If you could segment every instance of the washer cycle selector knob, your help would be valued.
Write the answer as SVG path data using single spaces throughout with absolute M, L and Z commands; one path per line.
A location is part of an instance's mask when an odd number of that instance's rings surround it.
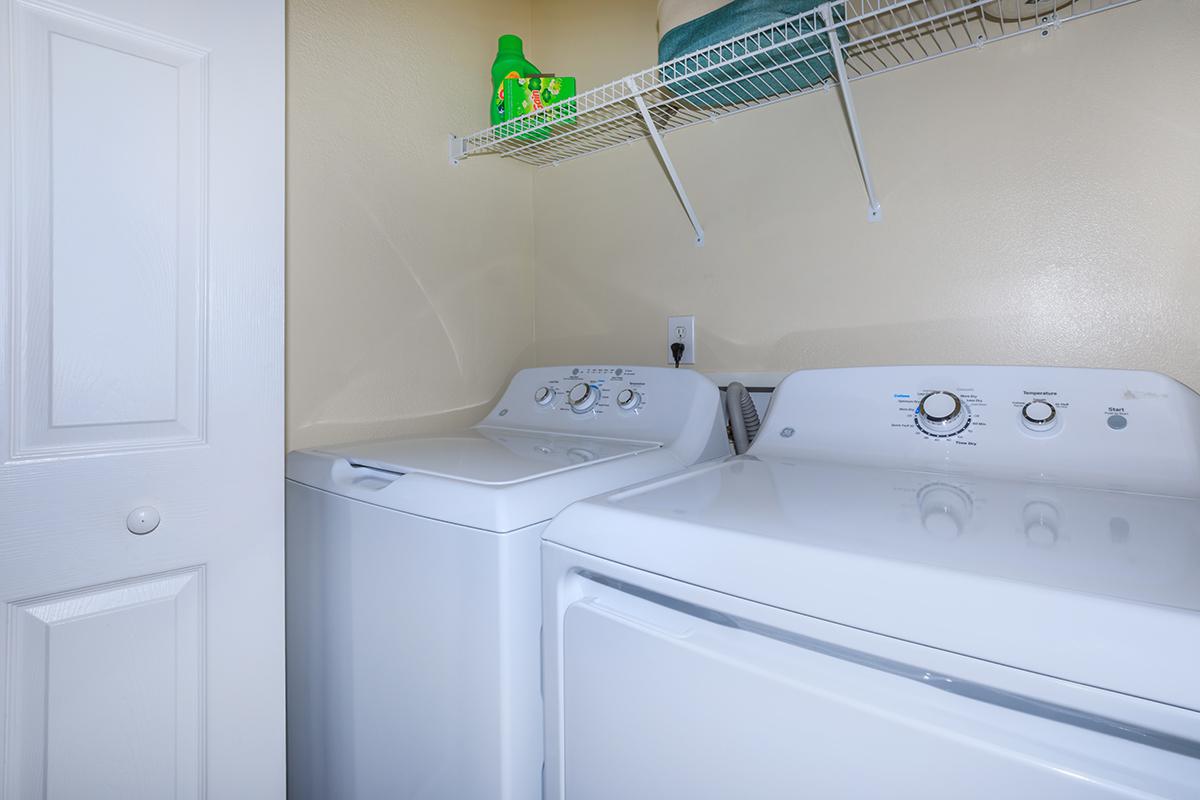
M 573 386 L 569 391 L 567 395 L 567 401 L 572 410 L 577 413 L 584 413 L 590 410 L 595 405 L 599 398 L 599 392 L 595 387 L 589 384 L 581 382 Z
M 918 405 L 916 415 L 917 424 L 923 430 L 935 436 L 951 436 L 963 430 L 969 421 L 965 406 L 957 395 L 947 391 L 935 391 L 924 395 Z
M 623 410 L 634 410 L 640 406 L 642 399 L 640 393 L 632 389 L 626 388 L 619 393 L 617 397 L 617 406 Z
M 1021 421 L 1026 428 L 1033 431 L 1047 431 L 1053 429 L 1058 421 L 1057 410 L 1048 400 L 1036 399 L 1025 404 L 1021 411 Z
M 546 406 L 551 404 L 555 397 L 555 390 L 548 386 L 542 386 L 535 390 L 534 397 L 536 403 L 541 406 Z

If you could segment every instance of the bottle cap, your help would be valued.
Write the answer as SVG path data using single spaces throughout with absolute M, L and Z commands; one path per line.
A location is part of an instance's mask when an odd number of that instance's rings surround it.
M 504 52 L 517 53 L 521 53 L 523 47 L 522 40 L 516 35 L 507 34 L 499 37 L 499 51 Z

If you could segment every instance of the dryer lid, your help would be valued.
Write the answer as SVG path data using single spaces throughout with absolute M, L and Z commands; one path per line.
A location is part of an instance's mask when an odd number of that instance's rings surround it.
M 492 427 L 476 427 L 472 429 L 441 435 L 397 439 L 324 448 L 323 451 L 342 457 L 352 464 L 400 474 L 416 473 L 486 485 L 507 485 L 658 449 L 662 446 L 657 443 L 512 430 Z
M 1194 679 L 1200 632 L 1200 500 L 834 464 L 830 462 L 740 457 L 579 503 L 552 521 L 543 538 L 580 551 L 723 593 L 884 635 L 1087 684 L 1200 710 L 1200 683 Z

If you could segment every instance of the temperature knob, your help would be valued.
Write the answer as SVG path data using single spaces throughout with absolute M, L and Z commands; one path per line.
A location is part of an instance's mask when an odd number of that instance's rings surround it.
M 935 436 L 951 436 L 963 430 L 970 420 L 965 406 L 957 395 L 947 391 L 936 391 L 927 394 L 922 398 L 917 408 L 916 417 L 918 425 L 921 429 Z
M 1056 427 L 1058 420 L 1056 408 L 1047 400 L 1037 399 L 1025 404 L 1021 411 L 1021 421 L 1026 428 L 1032 431 L 1048 431 Z
M 555 395 L 555 391 L 551 388 L 547 386 L 542 386 L 535 390 L 534 397 L 536 403 L 541 406 L 548 406 L 553 402 Z
M 567 401 L 572 410 L 577 413 L 584 413 L 590 410 L 595 405 L 599 398 L 599 392 L 595 387 L 589 384 L 581 382 L 573 386 L 569 391 L 567 395 Z
M 617 406 L 623 410 L 633 410 L 639 407 L 642 401 L 640 393 L 632 389 L 626 388 L 619 393 L 617 397 Z

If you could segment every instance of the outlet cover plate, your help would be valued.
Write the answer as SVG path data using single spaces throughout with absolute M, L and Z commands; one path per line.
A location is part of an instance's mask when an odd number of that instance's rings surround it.
M 671 355 L 670 345 L 677 341 L 682 341 L 686 347 L 680 365 L 694 365 L 696 353 L 695 338 L 695 315 L 669 316 L 667 329 L 668 335 L 666 352 L 668 365 L 674 366 L 674 361 Z

